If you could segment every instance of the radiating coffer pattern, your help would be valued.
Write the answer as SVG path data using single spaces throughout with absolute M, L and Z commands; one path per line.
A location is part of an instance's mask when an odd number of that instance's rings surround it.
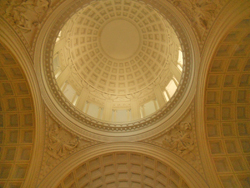
M 95 188 L 99 187 L 106 188 L 125 187 L 142 188 L 140 187 L 149 188 L 161 188 L 170 187 L 179 188 L 177 187 L 187 188 L 189 187 L 182 178 L 177 172 L 167 165 L 152 157 L 136 153 L 120 152 L 105 154 L 89 160 L 80 165 L 70 172 L 67 176 L 62 179 L 58 188 L 74 187 Z
M 23 182 L 26 177 L 29 168 L 33 147 L 35 130 L 34 129 L 34 110 L 33 103 L 28 83 L 21 68 L 8 51 L 0 44 L 0 187 L 21 187 Z
M 205 118 L 208 143 L 214 165 L 222 184 L 225 188 L 230 187 L 250 187 L 250 61 L 249 57 L 250 53 L 250 19 L 244 19 L 230 31 L 220 44 L 215 54 L 209 70 L 209 73 L 207 78 L 205 102 Z
M 95 88 L 100 91 L 118 95 L 122 95 L 136 92 L 146 87 L 151 83 L 159 76 L 161 72 L 168 70 L 170 62 L 176 62 L 178 58 L 179 43 L 175 33 L 167 21 L 151 7 L 140 2 L 134 1 L 102 1 L 94 2 L 89 6 L 85 8 L 72 17 L 72 22 L 67 25 L 69 34 L 67 40 L 70 50 L 69 55 L 75 69 L 83 80 Z M 101 32 L 105 26 L 115 19 L 124 20 L 138 29 L 138 35 L 140 39 L 138 50 L 135 50 L 131 57 L 124 59 L 114 59 L 107 55 L 100 44 L 100 40 L 102 40 Z

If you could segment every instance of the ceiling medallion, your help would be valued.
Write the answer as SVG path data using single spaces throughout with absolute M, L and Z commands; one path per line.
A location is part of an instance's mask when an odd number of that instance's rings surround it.
M 141 45 L 141 37 L 142 35 L 140 31 L 132 21 L 124 19 L 123 17 L 112 19 L 108 22 L 104 24 L 103 28 L 101 28 L 98 34 L 99 34 L 99 44 L 101 49 L 107 56 L 116 61 L 125 61 L 125 60 L 130 58 L 135 55 Z
M 131 0 L 111 0 L 107 1 L 94 1 L 87 5 L 82 2 L 78 2 L 72 5 L 53 26 L 46 43 L 45 62 L 45 70 L 48 84 L 57 101 L 66 112 L 84 126 L 88 126 L 97 129 L 119 132 L 136 130 L 147 127 L 163 118 L 177 105 L 187 86 L 183 81 L 187 82 L 190 78 L 190 58 L 189 47 L 184 34 L 179 24 L 166 9 L 160 12 L 156 11 L 160 5 L 156 3 L 148 4 Z M 68 20 L 65 15 L 74 15 Z

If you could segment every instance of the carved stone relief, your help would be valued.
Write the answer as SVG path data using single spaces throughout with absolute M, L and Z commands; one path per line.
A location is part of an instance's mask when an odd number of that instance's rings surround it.
M 187 122 L 182 122 L 169 131 L 167 133 L 164 140 L 162 142 L 167 148 L 178 153 L 183 155 L 187 155 L 188 154 L 194 150 L 194 139 L 193 135 L 192 128 L 191 124 Z
M 58 159 L 72 152 L 78 147 L 79 143 L 80 142 L 79 137 L 73 135 L 67 132 L 58 125 L 58 124 L 55 123 L 50 126 L 48 134 L 48 140 L 47 151 L 50 156 L 56 159 Z
M 85 138 L 83 138 L 75 133 L 72 132 L 66 129 L 62 123 L 58 121 L 55 117 L 52 116 L 48 109 L 46 109 L 46 129 L 45 150 L 42 165 L 40 172 L 39 178 L 39 182 L 54 168 L 61 162 L 65 159 L 67 158 L 74 153 L 85 148 L 98 144 L 99 142 Z
M 207 29 L 208 23 L 210 19 L 214 16 L 215 11 L 217 7 L 216 3 L 207 0 L 199 1 L 193 1 L 175 0 L 173 3 L 183 9 L 188 11 L 188 15 L 189 14 L 194 16 L 190 17 L 192 22 L 199 25 L 204 29 Z
M 172 0 L 172 2 L 176 7 L 180 8 L 183 12 L 189 19 L 193 25 L 201 41 L 205 33 L 209 28 L 209 27 L 214 20 L 218 13 L 228 0 L 218 0 L 214 1 L 210 0 Z
M 20 2 L 18 1 L 13 0 L 9 2 L 8 7 L 6 11 L 5 15 L 12 19 L 16 26 L 24 32 L 29 32 L 34 28 L 39 27 L 39 26 L 41 22 L 42 18 L 48 9 L 49 7 L 49 0 L 38 0 L 34 2 L 33 0 L 25 0 Z
M 186 111 L 186 113 L 180 118 L 178 122 L 170 127 L 160 134 L 153 137 L 147 140 L 143 141 L 157 146 L 163 148 L 172 152 L 179 156 L 185 160 L 199 172 L 204 175 L 204 174 L 201 163 L 200 156 L 197 144 L 196 137 L 195 127 L 194 114 L 194 104 L 191 104 L 190 109 Z
M 32 48 L 35 44 L 35 36 L 37 32 L 41 27 L 43 21 L 48 12 L 53 12 L 51 11 L 52 1 L 54 0 L 2 0 L 4 1 L 0 1 L 0 14 L 6 21 L 16 32 L 26 47 L 32 57 L 33 55 Z

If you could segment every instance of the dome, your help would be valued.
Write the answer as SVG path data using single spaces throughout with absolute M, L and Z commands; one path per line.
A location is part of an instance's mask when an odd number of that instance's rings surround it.
M 181 109 L 176 107 L 189 101 L 191 88 L 193 84 L 193 62 L 194 56 L 191 45 L 186 28 L 168 6 L 163 7 L 156 3 L 142 2 L 131 0 L 109 0 L 107 1 L 72 2 L 55 14 L 55 22 L 47 23 L 50 30 L 44 30 L 44 46 L 41 55 L 43 82 L 46 89 L 46 97 L 52 102 L 48 103 L 58 115 L 61 114 L 70 127 L 76 131 L 82 131 L 87 130 L 94 134 L 97 130 L 101 135 L 107 131 L 113 134 L 120 132 L 124 133 L 146 131 L 144 128 L 154 129 L 169 120 L 174 121 L 176 111 Z
M 55 40 L 53 59 L 53 70 L 56 81 L 61 91 L 70 103 L 81 112 L 95 118 L 110 122 L 129 122 L 144 118 L 154 113 L 164 106 L 174 94 L 179 84 L 183 67 L 182 51 L 179 40 L 174 30 L 168 21 L 157 11 L 151 6 L 141 2 L 135 1 L 97 1 L 85 6 L 71 17 L 63 26 Z
M 250 28 L 250 0 L 236 1 L 146 0 L 23 0 L 21 1 L 0 1 L 0 82 L 0 157 L 0 187 L 72 188 L 77 187 L 92 188 L 103 187 L 160 188 L 169 187 L 182 188 L 237 187 L 241 188 L 250 187 Z

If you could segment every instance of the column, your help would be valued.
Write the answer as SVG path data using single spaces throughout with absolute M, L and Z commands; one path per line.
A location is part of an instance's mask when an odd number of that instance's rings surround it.
M 170 65 L 170 69 L 174 76 L 176 77 L 177 81 L 180 81 L 181 75 L 182 72 L 178 69 L 177 65 L 175 65 L 175 64 L 171 62 Z
M 103 118 L 105 120 L 110 121 L 112 117 L 112 111 L 113 105 L 112 100 L 106 100 L 104 105 Z
M 70 75 L 70 66 L 67 66 L 58 77 L 57 80 L 57 82 L 60 89 L 65 82 L 66 81 L 67 81 Z
M 127 110 L 127 120 L 130 121 L 130 110 Z
M 77 92 L 76 92 L 73 97 L 72 102 L 74 106 L 74 103 L 77 98 Z
M 115 123 L 117 120 L 116 113 L 117 115 L 117 110 L 113 110 L 114 114 L 114 119 Z
M 140 119 L 140 108 L 139 104 L 138 99 L 131 99 L 131 106 L 132 120 Z
M 141 105 L 143 117 L 145 117 L 146 116 L 145 107 L 143 104 L 142 107 Z
M 154 99 L 153 101 L 154 103 L 155 109 L 157 112 L 158 108 L 158 107 L 156 99 Z
M 84 112 L 84 113 L 88 114 L 88 111 L 90 103 L 87 101 L 86 104 L 86 108 Z
M 83 88 L 79 97 L 76 104 L 76 107 L 80 109 L 81 110 L 83 110 L 84 106 L 88 96 L 89 92 L 86 88 Z
M 158 103 L 160 108 L 164 106 L 165 104 L 166 103 L 163 95 L 163 91 L 161 89 L 159 85 L 157 85 L 154 89 L 156 100 L 157 98 Z
M 99 107 L 98 112 L 98 118 L 101 119 L 101 113 L 102 109 L 103 108 Z

